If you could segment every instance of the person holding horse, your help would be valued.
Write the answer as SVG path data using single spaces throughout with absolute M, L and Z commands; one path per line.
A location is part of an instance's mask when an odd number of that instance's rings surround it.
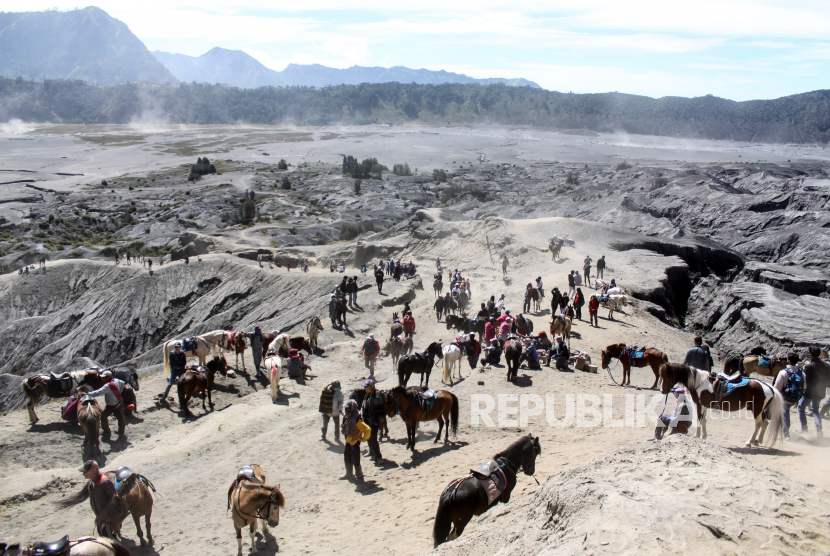
M 346 402 L 344 409 L 344 419 L 341 427 L 341 431 L 346 441 L 344 449 L 344 460 L 346 473 L 339 479 L 352 481 L 353 480 L 363 481 L 363 474 L 360 459 L 360 443 L 370 439 L 370 427 L 364 423 L 359 410 L 357 401 L 351 399 Z
M 363 384 L 366 395 L 363 400 L 362 413 L 365 420 L 368 424 L 371 432 L 368 444 L 370 455 L 376 465 L 381 465 L 383 461 L 378 440 L 378 436 L 380 428 L 386 416 L 385 411 L 385 400 L 383 395 L 376 389 L 374 380 L 369 377 Z
M 696 336 L 694 339 L 694 346 L 688 350 L 684 362 L 684 364 L 694 368 L 707 371 L 711 371 L 714 363 L 710 353 L 708 347 L 703 345 L 702 337 Z
M 375 365 L 376 359 L 380 350 L 379 344 L 375 339 L 373 333 L 370 333 L 367 337 L 362 346 L 361 349 L 364 359 L 364 365 L 370 372 L 370 377 L 374 377 Z
M 255 326 L 253 332 L 246 334 L 250 341 L 253 360 L 257 374 L 260 370 L 260 365 L 262 360 L 264 340 L 261 330 L 259 326 Z
M 830 382 L 830 368 L 820 357 L 821 351 L 818 346 L 813 345 L 808 348 L 810 359 L 804 367 L 805 385 L 805 392 L 798 404 L 798 412 L 801 425 L 801 429 L 796 433 L 804 433 L 808 432 L 806 413 L 806 407 L 810 405 L 816 428 L 817 439 L 823 438 L 822 423 L 820 412 L 820 402 L 825 396 L 827 387 Z
M 168 356 L 171 372 L 167 386 L 164 393 L 160 394 L 161 401 L 165 402 L 170 389 L 180 376 L 182 376 L 186 371 L 186 367 L 187 357 L 183 351 L 181 342 L 178 341 L 174 343 L 174 349 L 170 352 Z
M 797 404 L 803 394 L 804 383 L 804 379 L 802 371 L 797 365 L 800 359 L 798 355 L 794 352 L 787 355 L 788 366 L 779 372 L 774 382 L 774 386 L 782 395 L 784 402 L 783 426 L 782 430 L 785 440 L 790 438 L 789 430 L 791 422 L 790 416 L 790 412 L 793 405 Z
M 118 425 L 118 429 L 117 434 L 119 438 L 125 434 L 125 426 L 124 403 L 122 395 L 125 386 L 125 382 L 119 379 L 112 377 L 111 371 L 105 371 L 101 376 L 103 381 L 106 381 L 102 387 L 89 393 L 92 397 L 104 396 L 106 406 L 101 415 L 101 420 L 102 436 L 110 436 L 111 432 L 108 420 L 109 415 L 115 414 Z
M 596 295 L 592 295 L 590 299 L 588 304 L 589 316 L 589 321 L 591 326 L 598 327 L 598 315 L 599 301 Z
M 117 516 L 113 516 L 118 511 L 115 485 L 107 476 L 100 472 L 98 464 L 95 460 L 87 460 L 79 470 L 88 481 L 87 486 L 91 506 L 95 516 L 95 523 L 98 533 L 103 536 L 109 536 L 110 531 L 105 532 L 104 529 L 107 524 L 111 524 L 117 521 Z
M 658 441 L 662 440 L 667 429 L 671 430 L 670 434 L 687 434 L 690 422 L 690 413 L 688 403 L 686 397 L 686 388 L 683 386 L 679 386 L 671 390 L 675 397 L 676 401 L 676 405 L 672 415 L 661 415 L 652 440 Z
M 334 426 L 335 442 L 340 443 L 340 416 L 343 412 L 344 402 L 344 397 L 339 381 L 334 381 L 323 389 L 320 400 L 319 411 L 322 415 L 323 423 L 321 430 L 321 441 L 325 441 L 330 420 L 333 420 Z
M 570 357 L 570 353 L 568 347 L 564 342 L 562 336 L 556 336 L 556 346 L 550 353 L 550 358 L 549 362 L 555 362 L 555 367 L 559 370 L 567 370 Z
M 559 307 L 559 302 L 562 296 L 558 288 L 559 287 L 554 287 L 552 291 L 551 298 L 551 313 L 552 315 L 556 313 Z
M 475 332 L 471 332 L 463 342 L 463 344 L 469 364 L 471 369 L 475 369 L 482 349 L 481 343 L 477 341 Z

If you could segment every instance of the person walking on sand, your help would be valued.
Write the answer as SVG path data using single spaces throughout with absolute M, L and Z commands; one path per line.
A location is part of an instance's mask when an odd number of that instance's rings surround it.
M 825 362 L 820 359 L 821 349 L 814 345 L 808 348 L 810 359 L 804 367 L 805 386 L 804 395 L 798 403 L 798 413 L 802 428 L 795 432 L 804 434 L 808 432 L 806 413 L 806 407 L 810 406 L 815 424 L 817 438 L 821 439 L 823 435 L 820 411 L 820 402 L 826 394 L 826 389 L 830 383 L 830 370 Z
M 774 382 L 774 387 L 781 393 L 784 400 L 783 431 L 784 439 L 790 439 L 790 427 L 791 423 L 790 414 L 792 406 L 796 404 L 800 398 L 799 394 L 803 394 L 803 390 L 805 381 L 802 371 L 797 365 L 800 359 L 796 353 L 790 353 L 787 357 L 788 366 L 779 372 Z
M 411 310 L 407 310 L 403 319 L 402 323 L 404 330 L 405 337 L 412 337 L 415 329 L 416 325 L 414 318 L 413 318 Z
M 590 325 L 594 327 L 598 327 L 598 312 L 599 302 L 596 295 L 592 295 L 589 301 L 588 305 L 589 315 L 589 319 Z
M 255 326 L 253 332 L 246 334 L 250 341 L 252 356 L 256 371 L 259 373 L 263 352 L 264 339 L 261 330 L 259 326 Z
M 606 264 L 605 255 L 602 255 L 600 259 L 596 263 L 596 271 L 597 273 L 596 278 L 601 279 L 604 277 L 604 272 Z M 588 283 L 586 278 L 586 280 L 586 286 Z
M 340 417 L 343 412 L 344 402 L 344 397 L 339 381 L 333 381 L 322 390 L 319 407 L 319 411 L 322 415 L 323 423 L 321 430 L 321 440 L 325 442 L 330 419 L 334 422 L 335 443 L 340 443 Z
M 380 269 L 375 273 L 375 277 L 378 290 L 379 294 L 382 294 L 382 290 L 384 279 L 384 275 L 383 271 Z
M 361 482 L 363 481 L 363 474 L 360 459 L 360 443 L 369 439 L 371 430 L 369 426 L 365 424 L 362 418 L 356 401 L 349 399 L 344 406 L 344 417 L 341 430 L 345 440 L 344 453 L 345 474 L 339 479 L 352 481 L 356 479 Z
M 370 333 L 367 337 L 362 346 L 361 349 L 364 359 L 364 365 L 370 372 L 370 377 L 374 376 L 376 358 L 380 350 L 379 344 L 375 339 L 373 333 Z
M 701 336 L 696 336 L 694 339 L 694 346 L 688 350 L 684 360 L 684 364 L 700 370 L 711 371 L 713 366 L 713 361 L 710 353 L 706 346 L 703 345 Z
M 182 346 L 181 342 L 177 341 L 174 344 L 174 349 L 168 355 L 169 364 L 171 371 L 167 386 L 165 390 L 159 397 L 161 399 L 161 403 L 167 403 L 166 400 L 168 394 L 172 386 L 177 380 L 182 375 L 186 372 L 186 366 L 187 358 L 185 354 L 182 350 Z
M 108 536 L 112 534 L 110 527 L 118 511 L 118 502 L 115 485 L 107 476 L 100 472 L 98 464 L 95 460 L 87 460 L 79 470 L 87 480 L 88 495 L 95 517 L 95 525 L 99 535 Z
M 586 255 L 583 266 L 584 275 L 585 283 L 588 284 L 590 279 L 590 272 L 592 265 L 593 261 L 590 255 Z
M 383 459 L 381 453 L 378 439 L 380 427 L 385 416 L 385 404 L 384 397 L 380 392 L 376 390 L 374 379 L 370 378 L 363 383 L 364 390 L 366 394 L 363 401 L 362 412 L 364 419 L 368 424 L 370 428 L 370 437 L 368 441 L 368 445 L 371 457 L 375 464 L 379 465 L 383 463 Z
M 576 272 L 572 270 L 568 276 L 568 296 L 572 296 L 575 292 L 575 283 L 574 272 Z

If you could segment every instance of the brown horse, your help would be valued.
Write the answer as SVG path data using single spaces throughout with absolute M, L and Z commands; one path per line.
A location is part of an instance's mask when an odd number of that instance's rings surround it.
M 400 336 L 388 341 L 385 347 L 383 348 L 386 353 L 381 354 L 384 356 L 392 355 L 393 371 L 397 368 L 398 361 L 402 355 L 409 354 L 413 351 L 414 345 L 412 337 L 408 337 L 402 338 Z
M 458 398 L 452 393 L 444 390 L 436 392 L 432 407 L 428 408 L 428 402 L 423 402 L 423 406 L 418 400 L 419 394 L 402 386 L 397 386 L 386 393 L 385 406 L 388 417 L 400 415 L 407 428 L 407 445 L 414 453 L 416 440 L 418 422 L 423 421 L 439 420 L 439 429 L 434 441 L 436 444 L 440 438 L 442 430 L 446 424 L 444 443 L 448 442 L 449 431 L 451 427 L 453 435 L 457 436 L 459 406 Z
M 662 382 L 662 393 L 667 394 L 675 384 L 681 383 L 690 393 L 697 410 L 699 418 L 698 437 L 706 438 L 706 410 L 711 408 L 729 412 L 745 409 L 752 412 L 755 423 L 753 434 L 747 442 L 746 447 L 763 444 L 768 424 L 772 424 L 766 446 L 772 448 L 779 440 L 783 428 L 784 402 L 782 395 L 776 388 L 762 381 L 749 379 L 747 384 L 721 396 L 715 393 L 714 374 L 682 364 L 672 364 L 666 363 L 661 366 L 659 371 Z
M 397 312 L 393 312 L 393 323 L 391 327 L 390 335 L 391 333 L 390 339 L 393 339 L 398 336 L 403 334 L 403 328 L 402 324 L 399 320 L 399 315 Z
M 561 334 L 566 340 L 567 345 L 570 349 L 570 343 L 572 323 L 572 317 L 567 316 L 563 317 L 560 315 L 554 315 L 553 319 L 550 323 L 549 331 L 554 337 L 558 334 Z
M 131 556 L 131 552 L 123 545 L 113 540 L 102 537 L 85 537 L 75 540 L 69 540 L 67 535 L 62 540 L 51 543 L 37 543 L 25 548 L 21 548 L 20 556 L 39 556 L 43 554 L 59 554 L 62 556 Z M 65 544 L 67 552 L 44 552 L 43 544 L 47 544 L 47 549 L 53 548 L 55 545 L 62 546 Z M 1 554 L 7 554 L 5 551 Z
M 231 332 L 230 345 L 236 356 L 235 364 L 235 368 L 238 368 L 240 353 L 242 357 L 243 370 L 246 371 L 244 354 L 247 347 L 246 338 L 246 333 L 241 331 L 237 332 Z
M 116 503 L 111 523 L 106 524 L 110 530 L 113 537 L 120 540 L 120 533 L 124 519 L 131 515 L 134 521 L 141 546 L 154 543 L 151 532 L 151 518 L 154 500 L 153 494 L 156 490 L 153 484 L 144 476 L 133 472 L 124 466 L 115 471 L 108 471 L 104 473 L 117 487 L 116 494 Z M 66 499 L 56 502 L 57 506 L 64 509 L 74 506 L 88 499 L 90 494 L 90 487 L 85 483 L 81 490 L 76 494 Z M 147 529 L 147 540 L 145 540 L 140 524 L 140 517 L 145 517 L 145 525 Z M 103 534 L 103 530 L 99 526 L 99 534 Z
M 99 435 L 102 411 L 94 397 L 83 395 L 79 395 L 80 400 L 77 411 L 78 421 L 85 435 L 85 440 L 83 444 L 84 450 L 84 456 L 88 447 L 90 449 L 93 457 L 101 455 L 100 444 L 100 435 Z
M 433 284 L 435 296 L 440 297 L 443 289 L 443 282 L 440 280 L 435 279 Z
M 739 355 L 730 357 L 724 362 L 724 374 L 732 374 L 740 369 L 741 375 L 748 376 L 755 373 L 761 376 L 766 376 L 777 377 L 778 373 L 786 367 L 787 363 L 786 359 L 782 359 L 777 357 L 769 357 L 769 364 L 765 366 L 760 365 L 761 358 L 758 356 L 751 356 L 743 357 Z
M 515 332 L 523 337 L 532 333 L 534 329 L 532 320 L 523 316 L 520 312 L 513 324 Z
M 617 358 L 621 361 L 623 368 L 623 378 L 619 385 L 630 385 L 630 366 L 639 367 L 651 366 L 656 379 L 650 389 L 656 389 L 660 378 L 659 370 L 661 365 L 668 362 L 668 357 L 666 353 L 656 349 L 648 349 L 644 350 L 644 355 L 640 358 L 635 358 L 631 348 L 629 348 L 623 343 L 608 345 L 601 353 L 602 357 L 602 369 L 608 369 L 610 362 L 612 358 Z
M 206 413 L 205 400 L 206 398 L 211 408 L 215 407 L 212 402 L 211 395 L 214 383 L 214 376 L 217 371 L 225 375 L 227 372 L 227 364 L 224 356 L 216 356 L 210 361 L 209 361 L 204 369 L 192 365 L 177 381 L 177 388 L 180 410 L 184 416 L 192 415 L 188 408 L 188 404 L 192 396 L 198 393 L 202 393 L 203 405 L 203 409 Z
M 533 302 L 533 312 L 540 312 L 540 293 L 537 288 L 529 288 L 528 295 Z
M 269 486 L 264 483 L 264 475 L 256 474 L 259 483 L 244 480 L 236 483 L 229 495 L 229 503 L 238 545 L 238 556 L 242 556 L 242 529 L 248 525 L 251 542 L 251 553 L 256 552 L 255 538 L 259 519 L 263 521 L 263 532 L 267 532 L 267 525 L 274 527 L 279 526 L 279 516 L 280 508 L 285 508 L 285 499 L 280 489 L 280 485 Z
M 507 376 L 507 380 L 511 382 L 515 382 L 520 364 L 522 353 L 522 345 L 520 341 L 516 339 L 512 339 L 507 341 L 504 346 L 504 353 L 505 359 L 508 369 Z
M 54 375 L 33 375 L 23 380 L 21 386 L 27 399 L 27 407 L 30 424 L 34 425 L 39 420 L 35 412 L 35 408 L 38 404 L 42 396 L 53 398 L 67 398 L 73 395 L 80 385 L 88 384 L 94 388 L 101 387 L 96 383 L 101 380 L 97 371 L 88 369 L 80 371 L 71 371 L 63 374 L 58 377 Z

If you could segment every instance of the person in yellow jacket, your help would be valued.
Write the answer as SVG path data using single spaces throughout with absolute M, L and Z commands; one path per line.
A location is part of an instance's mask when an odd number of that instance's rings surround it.
M 356 476 L 358 481 L 363 481 L 363 474 L 360 461 L 360 443 L 369 439 L 371 432 L 370 427 L 363 422 L 356 400 L 348 400 L 344 406 L 345 414 L 341 428 L 345 441 L 344 458 L 346 473 L 339 479 L 344 480 L 354 480 Z

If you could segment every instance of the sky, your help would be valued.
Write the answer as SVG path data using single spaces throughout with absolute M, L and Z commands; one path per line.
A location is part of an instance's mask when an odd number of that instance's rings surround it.
M 463 73 L 473 77 L 527 78 L 550 90 L 595 93 L 613 91 L 657 97 L 714 95 L 735 100 L 766 99 L 830 87 L 830 3 L 826 0 L 580 0 L 478 1 L 420 0 L 416 2 L 308 0 L 233 0 L 145 0 L 141 2 L 103 0 L 95 5 L 126 24 L 151 49 L 198 56 L 214 47 L 243 50 L 271 69 L 282 70 L 288 63 L 317 63 L 342 69 L 354 65 L 402 66 Z M 78 7 L 76 0 L 0 0 L 0 11 L 66 10 Z

